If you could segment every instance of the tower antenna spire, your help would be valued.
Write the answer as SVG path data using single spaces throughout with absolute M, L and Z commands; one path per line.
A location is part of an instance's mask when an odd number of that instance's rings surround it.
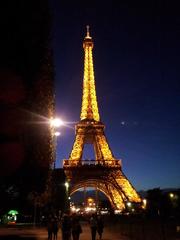
M 89 29 L 90 29 L 89 25 L 86 26 L 87 32 L 86 38 L 91 38 L 90 35 Z

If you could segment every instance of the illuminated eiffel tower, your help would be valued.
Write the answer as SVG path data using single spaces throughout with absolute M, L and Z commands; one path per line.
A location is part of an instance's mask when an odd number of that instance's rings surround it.
M 126 202 L 141 204 L 141 199 L 131 184 L 122 171 L 121 165 L 121 161 L 115 158 L 109 146 L 104 132 L 105 126 L 100 120 L 97 100 L 96 95 L 95 82 L 93 64 L 93 57 L 92 53 L 93 47 L 93 43 L 92 38 L 89 33 L 89 28 L 87 25 L 87 34 L 83 42 L 84 54 L 85 54 L 84 63 L 84 68 L 83 91 L 81 112 L 80 116 L 80 120 L 75 127 L 76 132 L 74 144 L 68 160 L 64 160 L 63 165 L 67 180 L 69 181 L 70 185 L 69 193 L 70 195 L 79 190 L 80 188 L 93 187 L 104 193 L 109 200 L 113 209 L 118 210 L 123 210 L 126 206 Z M 92 144 L 94 148 L 95 158 L 94 160 L 82 160 L 83 150 L 85 144 Z

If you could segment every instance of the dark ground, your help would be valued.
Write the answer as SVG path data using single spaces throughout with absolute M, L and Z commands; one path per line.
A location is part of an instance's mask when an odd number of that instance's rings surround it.
M 103 234 L 103 240 L 153 240 L 180 240 L 180 232 L 177 232 L 178 223 L 173 221 L 167 222 L 162 222 L 157 219 L 146 220 L 138 219 L 129 219 L 131 220 L 116 218 L 118 219 L 114 218 L 110 221 L 105 219 L 105 226 Z M 39 240 L 43 240 L 47 239 L 47 234 L 46 227 L 39 227 L 16 225 L 18 226 L 6 227 L 0 227 L 0 240 L 19 240 L 23 239 L 34 240 L 34 239 Z M 81 222 L 83 231 L 80 237 L 80 240 L 87 240 L 91 239 L 91 236 L 89 224 L 86 222 Z M 61 240 L 61 231 L 59 231 L 58 236 L 58 240 Z M 96 239 L 99 239 L 97 235 Z

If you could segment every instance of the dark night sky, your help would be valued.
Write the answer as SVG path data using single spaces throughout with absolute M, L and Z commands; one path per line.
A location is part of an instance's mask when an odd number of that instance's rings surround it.
M 106 134 L 111 148 L 115 156 L 122 161 L 124 173 L 138 190 L 160 187 L 180 187 L 180 113 L 179 109 L 180 101 L 180 86 L 179 82 L 180 74 L 180 25 L 179 6 L 171 1 L 139 1 L 83 1 L 65 1 L 51 0 L 53 17 L 53 42 L 56 79 L 56 114 L 67 122 L 79 122 L 82 92 L 83 68 L 84 58 L 82 44 L 86 31 L 86 25 L 90 24 L 90 31 L 94 41 L 94 65 L 97 95 L 101 119 L 106 126 Z M 74 124 L 68 124 L 69 127 L 61 127 L 61 135 L 58 139 L 57 160 L 57 166 L 62 168 L 62 159 L 68 159 L 74 139 Z M 91 154 L 85 157 L 92 158 Z

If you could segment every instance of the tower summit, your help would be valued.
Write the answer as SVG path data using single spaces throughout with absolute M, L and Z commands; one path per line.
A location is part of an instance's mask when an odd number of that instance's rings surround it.
M 141 204 L 141 199 L 131 184 L 122 171 L 121 165 L 121 161 L 115 158 L 110 148 L 104 131 L 105 125 L 100 120 L 96 94 L 92 52 L 93 48 L 93 42 L 89 30 L 89 26 L 87 26 L 87 32 L 83 42 L 84 54 L 84 73 L 83 84 L 82 105 L 81 109 L 80 120 L 75 127 L 76 131 L 75 140 L 68 160 L 64 160 L 63 166 L 67 179 L 70 184 L 70 195 L 79 190 L 80 188 L 93 187 L 101 191 L 106 195 L 114 209 L 123 210 L 126 206 L 126 202 L 132 202 L 136 204 Z M 85 144 L 90 144 L 94 146 L 95 159 L 89 161 L 88 158 L 82 159 L 83 152 Z
M 93 62 L 93 52 L 92 54 L 93 44 L 92 37 L 90 36 L 89 27 L 88 25 L 87 28 L 87 32 L 86 37 L 85 37 L 83 42 L 84 54 L 84 71 L 83 86 L 83 90 L 82 103 L 80 119 L 82 120 L 87 119 L 92 120 L 99 121 L 100 119 L 97 101 L 95 83 L 94 71 Z

